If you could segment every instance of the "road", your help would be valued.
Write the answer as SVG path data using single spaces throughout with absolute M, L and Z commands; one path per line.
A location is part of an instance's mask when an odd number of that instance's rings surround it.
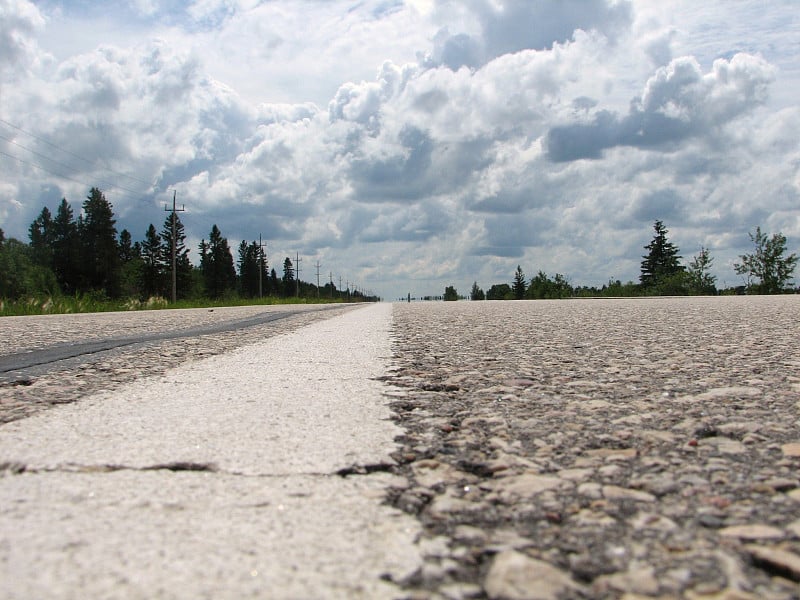
M 0 427 L 0 532 L 0 596 L 7 598 L 245 598 L 376 598 L 397 596 L 395 583 L 411 574 L 421 563 L 414 541 L 420 529 L 416 519 L 381 503 L 387 486 L 404 483 L 386 471 L 400 430 L 393 424 L 377 377 L 385 372 L 391 352 L 389 339 L 392 305 L 380 304 L 349 311 L 232 351 L 191 362 L 152 377 L 145 377 Z

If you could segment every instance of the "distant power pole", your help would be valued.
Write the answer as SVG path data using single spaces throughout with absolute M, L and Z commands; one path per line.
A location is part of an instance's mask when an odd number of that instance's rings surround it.
M 319 260 L 317 260 L 316 265 L 317 286 L 317 297 L 321 296 L 320 295 L 319 289 L 320 279 L 320 264 Z
M 296 262 L 295 269 L 296 279 L 295 277 L 296 283 L 296 296 L 299 297 L 299 293 L 300 271 L 301 273 L 300 262 L 303 260 L 299 256 L 299 251 L 296 255 Z
M 171 212 L 171 265 L 172 269 L 171 282 L 171 298 L 173 305 L 177 299 L 176 255 L 176 212 L 181 212 L 185 211 L 185 205 L 182 205 L 182 209 L 176 209 L 176 190 L 173 190 L 173 200 Z M 171 211 L 165 204 L 164 211 Z
M 341 291 L 342 285 L 342 278 L 343 277 L 339 276 L 339 297 L 341 297 L 342 293 L 342 289 Z
M 259 271 L 259 298 L 263 298 L 263 286 L 262 281 L 264 269 L 264 250 L 263 250 L 266 246 L 266 244 L 262 243 L 262 238 L 260 233 L 259 238 L 260 258 L 259 262 L 260 266 Z

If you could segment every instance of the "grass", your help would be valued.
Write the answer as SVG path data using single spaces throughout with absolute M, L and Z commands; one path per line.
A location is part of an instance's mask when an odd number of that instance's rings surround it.
M 0 299 L 0 316 L 15 316 L 124 311 L 223 307 L 259 305 L 298 304 L 344 303 L 344 299 L 316 298 L 281 298 L 270 296 L 262 298 L 241 298 L 236 296 L 213 300 L 206 298 L 183 300 L 170 304 L 164 297 L 152 297 L 144 301 L 133 299 L 112 300 L 92 294 L 72 296 L 29 298 L 14 300 Z

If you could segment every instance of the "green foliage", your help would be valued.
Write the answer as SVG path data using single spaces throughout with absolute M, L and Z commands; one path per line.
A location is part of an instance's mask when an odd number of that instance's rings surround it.
M 117 244 L 117 233 L 113 216 L 113 207 L 98 188 L 92 188 L 83 205 L 83 215 L 78 227 L 82 249 L 80 263 L 83 267 L 83 282 L 86 290 L 101 290 L 110 297 L 117 297 L 119 293 L 119 262 Z
M 770 238 L 757 226 L 755 233 L 748 234 L 755 247 L 754 252 L 749 254 L 740 255 L 741 263 L 734 263 L 734 268 L 737 273 L 746 276 L 747 288 L 748 293 L 761 294 L 775 294 L 782 293 L 787 284 L 792 280 L 798 257 L 795 253 L 785 256 L 787 238 L 780 232 L 775 234 Z
M 661 220 L 656 220 L 654 224 L 655 235 L 653 239 L 645 248 L 648 252 L 641 264 L 640 282 L 643 287 L 652 289 L 650 293 L 658 294 L 659 289 L 672 289 L 676 281 L 675 275 L 685 270 L 680 264 L 679 249 L 672 243 L 668 241 L 667 236 L 668 231 Z
M 288 297 L 296 294 L 296 288 L 294 270 L 293 264 L 288 256 L 284 259 L 283 269 L 282 288 L 284 297 Z
M 687 284 L 690 294 L 697 295 L 712 295 L 716 294 L 716 277 L 710 274 L 710 270 L 713 260 L 707 247 L 701 247 L 700 251 L 690 262 L 687 271 Z
M 146 231 L 145 238 L 141 246 L 141 266 L 139 272 L 140 277 L 139 281 L 140 295 L 144 298 L 152 296 L 162 296 L 166 294 L 166 271 L 165 260 L 161 237 L 156 231 L 155 226 L 151 223 Z
M 186 235 L 184 226 L 177 213 L 170 213 L 165 219 L 161 234 L 165 276 L 171 297 L 173 217 L 174 219 L 176 276 L 176 295 L 178 299 L 188 298 L 191 294 L 192 284 L 192 273 L 193 267 L 189 258 L 189 250 L 185 245 Z
M 50 295 L 58 292 L 58 285 L 55 276 L 49 268 L 36 263 L 33 259 L 33 251 L 31 247 L 18 240 L 12 238 L 4 241 L 0 247 L 0 298 L 16 298 L 33 295 Z
M 203 273 L 206 293 L 212 298 L 221 298 L 234 289 L 236 284 L 236 275 L 233 260 L 227 240 L 222 235 L 216 224 L 212 227 L 208 244 L 203 239 L 200 246 L 201 262 L 200 267 Z
M 255 241 L 249 244 L 243 239 L 239 247 L 239 258 L 238 262 L 239 274 L 239 286 L 240 294 L 244 297 L 259 297 L 260 293 L 264 295 L 269 294 L 270 282 L 268 266 L 264 252 L 260 245 Z
M 512 288 L 508 284 L 505 283 L 501 284 L 495 284 L 490 287 L 486 294 L 486 300 L 509 300 L 515 298 Z
M 456 288 L 453 286 L 446 286 L 443 298 L 444 301 L 458 301 L 458 294 Z
M 526 289 L 526 285 L 525 276 L 522 270 L 520 265 L 518 265 L 515 273 L 512 288 L 514 299 L 520 300 L 525 298 Z
M 474 301 L 483 300 L 485 299 L 485 295 L 483 291 L 478 285 L 476 280 L 473 284 L 470 295 L 470 299 Z
M 556 274 L 552 279 L 548 277 L 546 273 L 540 270 L 537 274 L 531 281 L 525 296 L 530 299 L 557 299 L 568 298 L 573 295 L 573 288 L 562 274 Z

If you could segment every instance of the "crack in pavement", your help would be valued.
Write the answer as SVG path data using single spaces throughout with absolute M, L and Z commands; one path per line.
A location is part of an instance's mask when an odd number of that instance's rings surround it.
M 15 461 L 0 462 L 0 476 L 7 473 L 13 475 L 51 473 L 108 473 L 122 471 L 136 471 L 143 472 L 154 471 L 193 472 L 212 473 L 239 477 L 262 478 L 279 478 L 299 476 L 306 477 L 335 477 L 346 478 L 353 475 L 368 475 L 380 472 L 393 472 L 398 465 L 387 463 L 380 463 L 348 466 L 331 473 L 313 472 L 267 473 L 251 474 L 240 472 L 223 470 L 213 463 L 208 463 L 185 461 L 168 462 L 138 467 L 121 464 L 107 464 L 85 465 L 71 463 L 61 464 L 54 467 L 36 468 L 31 468 L 24 463 Z

